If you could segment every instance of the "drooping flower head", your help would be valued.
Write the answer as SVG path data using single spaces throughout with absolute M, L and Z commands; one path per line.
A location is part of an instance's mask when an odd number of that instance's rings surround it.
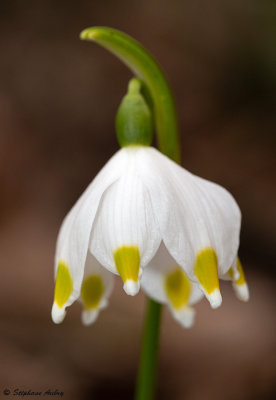
M 246 301 L 249 295 L 242 268 L 238 258 L 239 237 L 241 220 L 241 215 L 238 205 L 229 192 L 220 186 L 192 174 L 149 145 L 152 134 L 152 125 L 150 121 L 150 111 L 139 91 L 140 87 L 136 82 L 130 86 L 128 96 L 138 106 L 130 108 L 143 113 L 142 133 L 137 131 L 137 125 L 133 126 L 136 116 L 123 113 L 126 106 L 123 100 L 117 119 L 120 130 L 131 132 L 131 137 L 126 144 L 123 138 L 123 147 L 108 162 L 88 187 L 69 213 L 62 224 L 58 238 L 55 263 L 56 283 L 52 317 L 55 323 L 61 322 L 65 315 L 65 309 L 78 299 L 83 303 L 84 309 L 82 319 L 85 324 L 95 321 L 100 309 L 104 308 L 111 293 L 114 275 L 120 275 L 125 292 L 130 295 L 137 295 L 141 285 L 147 295 L 159 302 L 167 304 L 174 317 L 185 327 L 191 326 L 194 318 L 194 312 L 191 306 L 205 295 L 213 308 L 220 306 L 222 300 L 219 285 L 219 278 L 231 279 L 239 298 Z

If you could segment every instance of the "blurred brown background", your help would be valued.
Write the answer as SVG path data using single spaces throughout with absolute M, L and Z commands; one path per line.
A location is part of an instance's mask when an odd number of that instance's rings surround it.
M 131 74 L 117 59 L 92 43 L 81 42 L 78 38 L 79 32 L 88 26 L 105 25 L 123 30 L 142 42 L 155 56 L 164 68 L 175 95 L 179 114 L 184 166 L 193 172 L 223 185 L 233 193 L 243 211 L 243 222 L 240 253 L 250 286 L 251 300 L 247 305 L 236 300 L 229 284 L 222 284 L 223 306 L 217 311 L 211 310 L 205 301 L 198 305 L 196 325 L 190 332 L 180 328 L 164 310 L 161 344 L 158 399 L 187 400 L 271 400 L 276 398 L 275 279 L 275 174 L 276 36 L 276 1 L 205 0 L 74 1 L 0 0 L 0 168 L 1 191 L 0 202 L 0 398 L 8 398 L 1 392 L 5 389 L 44 391 L 50 389 L 63 391 L 65 400 L 106 399 L 131 399 L 138 359 L 145 299 L 142 293 L 132 299 L 125 295 L 118 280 L 109 308 L 101 314 L 96 324 L 89 328 L 81 327 L 79 304 L 72 306 L 63 324 L 58 327 L 51 322 L 50 315 L 53 291 L 53 261 L 56 237 L 62 219 L 96 173 L 118 148 L 114 133 L 114 116 Z

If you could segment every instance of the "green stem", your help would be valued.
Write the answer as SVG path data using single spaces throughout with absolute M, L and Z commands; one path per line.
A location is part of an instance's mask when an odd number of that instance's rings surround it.
M 139 43 L 127 35 L 119 31 L 105 27 L 93 27 L 81 31 L 80 38 L 86 40 L 94 41 L 114 54 L 128 66 L 134 73 L 134 74 L 144 82 L 152 98 L 153 104 L 155 124 L 157 130 L 158 144 L 160 151 L 175 161 L 180 162 L 180 150 L 178 132 L 178 127 L 176 111 L 174 100 L 168 83 L 160 67 L 147 50 Z
M 152 300 L 149 300 L 143 335 L 141 356 L 140 361 L 136 392 L 135 400 L 153 400 L 155 392 L 157 370 L 158 358 L 159 337 L 160 325 L 162 306 L 158 303 Z
M 153 111 L 155 126 L 157 131 L 158 145 L 160 151 L 175 161 L 180 163 L 180 151 L 177 116 L 174 100 L 168 83 L 160 67 L 147 50 L 139 43 L 127 35 L 119 31 L 105 27 L 93 27 L 84 30 L 80 35 L 81 39 L 93 41 L 110 51 L 126 64 L 143 83 L 144 95 L 146 99 Z M 149 299 L 147 313 L 144 330 L 141 357 L 136 392 L 136 400 L 154 400 L 156 378 L 160 321 L 162 306 L 154 301 Z

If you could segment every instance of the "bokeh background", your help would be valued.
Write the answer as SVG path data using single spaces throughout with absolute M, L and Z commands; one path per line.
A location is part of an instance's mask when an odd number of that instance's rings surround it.
M 50 313 L 54 286 L 53 277 L 53 260 L 57 233 L 62 219 L 97 172 L 118 148 L 114 133 L 114 116 L 131 74 L 117 59 L 92 43 L 81 42 L 78 37 L 80 31 L 88 26 L 105 25 L 123 30 L 142 42 L 161 63 L 175 95 L 179 116 L 184 166 L 194 173 L 221 184 L 231 191 L 240 205 L 243 215 L 240 253 L 250 286 L 251 300 L 247 305 L 235 299 L 230 284 L 222 284 L 223 304 L 219 310 L 212 311 L 205 300 L 198 305 L 196 325 L 192 330 L 184 331 L 164 309 L 161 342 L 158 399 L 185 400 L 271 400 L 276 398 L 275 233 L 275 188 L 276 30 L 276 1 L 238 0 L 142 0 L 136 1 L 0 0 L 0 172 L 1 189 L 0 204 L 0 398 L 6 398 L 3 389 L 43 391 L 59 389 L 66 400 L 107 399 L 131 399 L 133 394 L 145 305 L 144 294 L 129 299 L 123 292 L 119 278 L 107 310 L 102 313 L 96 324 L 88 328 L 80 326 L 80 305 L 72 305 L 63 324 L 56 326 L 51 322 Z

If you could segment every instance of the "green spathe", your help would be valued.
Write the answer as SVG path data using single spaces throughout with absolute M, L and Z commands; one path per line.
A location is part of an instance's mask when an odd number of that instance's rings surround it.
M 116 132 L 118 141 L 121 147 L 132 145 L 144 145 L 148 146 L 151 144 L 153 137 L 153 124 L 151 112 L 141 92 L 141 84 L 138 78 L 134 78 L 129 81 L 128 92 L 124 97 L 119 107 L 116 118 Z
M 124 33 L 114 29 L 106 27 L 91 27 L 81 32 L 80 37 L 84 40 L 94 41 L 115 55 L 126 65 L 131 69 L 134 74 L 142 80 L 149 93 L 153 102 L 154 110 L 154 125 L 157 135 L 158 146 L 160 151 L 176 162 L 180 162 L 180 149 L 177 118 L 174 100 L 169 85 L 163 72 L 158 64 L 147 50 L 142 45 L 132 38 Z

